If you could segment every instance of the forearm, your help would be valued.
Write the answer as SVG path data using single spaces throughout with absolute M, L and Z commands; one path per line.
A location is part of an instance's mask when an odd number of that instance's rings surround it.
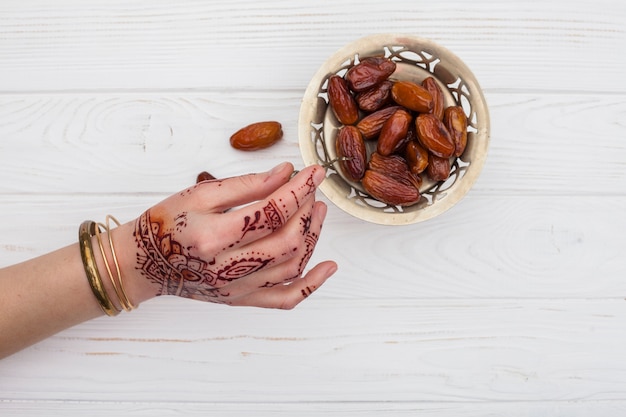
M 0 357 L 4 357 L 69 327 L 103 314 L 90 289 L 80 257 L 78 243 L 22 263 L 0 270 L 0 302 L 2 314 L 0 316 Z
M 97 317 L 105 315 L 93 293 L 87 278 L 78 242 L 45 255 L 0 270 L 0 358 L 7 356 L 67 328 Z M 116 251 L 123 267 L 124 283 L 130 299 L 136 305 L 152 296 L 155 292 L 143 283 L 134 281 L 135 276 L 132 272 L 132 255 L 128 242 L 132 242 L 132 223 L 113 230 L 114 241 L 120 246 Z M 96 238 L 92 238 L 95 260 L 106 292 L 118 310 L 121 306 L 105 269 L 104 260 L 99 251 Z M 107 254 L 110 260 L 110 250 Z

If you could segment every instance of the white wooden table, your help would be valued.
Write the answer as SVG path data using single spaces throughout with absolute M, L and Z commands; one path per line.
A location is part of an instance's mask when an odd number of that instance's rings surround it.
M 221 177 L 263 170 L 285 160 L 302 166 L 297 137 L 297 119 L 304 88 L 322 62 L 343 45 L 368 34 L 389 32 L 406 33 L 432 39 L 459 55 L 479 79 L 491 110 L 491 145 L 486 165 L 475 187 L 457 206 L 434 220 L 400 228 L 379 226 L 354 219 L 332 205 L 313 262 L 330 258 L 339 262 L 339 272 L 308 301 L 291 312 L 222 307 L 173 298 L 150 302 L 131 314 L 95 320 L 66 331 L 0 362 L 0 416 L 103 416 L 178 415 L 259 416 L 624 416 L 626 405 L 626 5 L 614 0 L 515 2 L 481 1 L 358 1 L 239 1 L 3 0 L 0 9 L 0 265 L 12 264 L 76 241 L 78 223 L 112 213 L 125 222 L 164 197 L 189 185 L 203 169 Z M 268 150 L 245 154 L 229 148 L 228 137 L 239 127 L 258 120 L 280 120 L 286 133 L 283 142 Z

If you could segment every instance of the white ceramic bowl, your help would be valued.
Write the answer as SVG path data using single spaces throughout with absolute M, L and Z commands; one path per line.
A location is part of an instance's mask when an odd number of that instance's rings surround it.
M 461 105 L 468 118 L 468 143 L 464 153 L 453 161 L 450 177 L 444 182 L 433 182 L 425 178 L 420 188 L 421 198 L 419 202 L 408 207 L 390 206 L 370 197 L 360 185 L 346 179 L 337 164 L 329 166 L 326 179 L 319 188 L 329 200 L 346 212 L 356 217 L 373 223 L 393 225 L 410 224 L 430 219 L 448 210 L 463 198 L 478 178 L 486 158 L 490 137 L 488 108 L 479 84 L 470 70 L 457 56 L 443 47 L 429 40 L 407 35 L 389 34 L 380 34 L 362 38 L 345 46 L 330 57 L 320 68 L 310 82 L 303 98 L 299 118 L 299 144 L 305 165 L 326 164 L 335 158 L 335 137 L 340 126 L 328 104 L 327 88 L 329 76 L 337 74 L 343 76 L 347 70 L 362 58 L 372 56 L 385 56 L 396 62 L 396 70 L 389 79 L 420 81 L 432 75 L 438 82 L 444 93 L 445 106 Z M 375 150 L 375 142 L 367 141 L 368 152 Z

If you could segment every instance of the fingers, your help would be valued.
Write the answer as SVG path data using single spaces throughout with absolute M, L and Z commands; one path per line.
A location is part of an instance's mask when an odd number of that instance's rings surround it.
M 281 231 L 252 244 L 255 248 L 264 247 L 266 251 L 276 254 L 272 263 L 262 270 L 244 278 L 231 281 L 221 288 L 229 292 L 233 298 L 240 297 L 263 288 L 269 288 L 289 282 L 300 277 L 313 253 L 319 237 L 323 221 L 326 214 L 326 205 L 321 202 L 311 204 L 311 210 L 304 210 L 285 227 Z
M 304 169 L 292 179 L 269 195 L 265 196 L 262 200 L 241 208 L 221 215 L 220 223 L 213 224 L 213 236 L 230 236 L 230 248 L 237 248 L 268 235 L 283 227 L 298 211 L 301 207 L 314 198 L 317 187 L 325 178 L 324 169 L 316 165 Z
M 257 248 L 257 242 L 239 250 L 233 251 L 225 258 L 226 264 L 217 261 L 217 269 L 213 275 L 220 278 L 211 285 L 201 285 L 194 290 L 189 298 L 232 305 L 291 309 L 318 288 L 338 268 L 334 262 L 323 262 L 312 269 L 305 277 L 301 278 L 302 273 L 312 255 L 319 237 L 326 212 L 326 205 L 321 202 L 314 202 L 310 211 L 304 207 L 299 211 L 310 214 L 311 221 L 307 227 L 297 223 L 295 218 L 282 230 L 261 241 L 269 242 L 269 247 L 276 246 L 281 238 L 277 237 L 277 242 L 271 240 L 280 233 L 286 240 L 285 231 L 292 228 L 289 247 L 296 246 L 298 250 L 290 257 L 272 258 L 272 262 L 259 267 L 260 257 L 247 258 L 249 254 L 261 255 Z M 247 262 L 226 265 L 230 261 L 239 259 Z
M 294 308 L 301 302 L 308 297 L 323 284 L 331 276 L 336 272 L 337 266 L 335 262 L 331 261 L 326 261 L 317 265 L 313 268 L 301 279 L 296 280 L 287 285 L 277 286 L 267 289 L 263 289 L 252 293 L 233 302 L 233 305 L 244 305 L 255 306 L 265 308 L 273 308 L 289 310 Z
M 210 200 L 206 204 L 217 212 L 222 212 L 228 209 L 266 198 L 268 196 L 288 181 L 293 171 L 293 166 L 290 162 L 285 162 L 276 166 L 269 171 L 263 173 L 243 175 L 224 179 L 216 183 L 206 184 L 212 187 L 216 187 L 219 191 L 219 198 L 215 198 L 217 194 L 215 189 L 211 189 Z

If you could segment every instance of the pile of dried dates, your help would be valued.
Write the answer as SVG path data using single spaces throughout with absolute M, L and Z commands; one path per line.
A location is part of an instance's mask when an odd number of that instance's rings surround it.
M 433 77 L 428 77 L 420 83 L 390 78 L 396 69 L 396 62 L 384 57 L 367 57 L 347 70 L 344 76 L 334 75 L 329 78 L 327 89 L 330 107 L 341 125 L 336 138 L 336 151 L 344 176 L 355 182 L 360 182 L 365 191 L 374 198 L 389 205 L 409 206 L 420 201 L 420 188 L 424 174 L 434 181 L 442 181 L 450 177 L 451 161 L 462 154 L 467 144 L 467 117 L 460 106 L 444 107 L 444 94 Z M 369 155 L 366 149 L 365 141 L 376 141 L 376 150 Z

